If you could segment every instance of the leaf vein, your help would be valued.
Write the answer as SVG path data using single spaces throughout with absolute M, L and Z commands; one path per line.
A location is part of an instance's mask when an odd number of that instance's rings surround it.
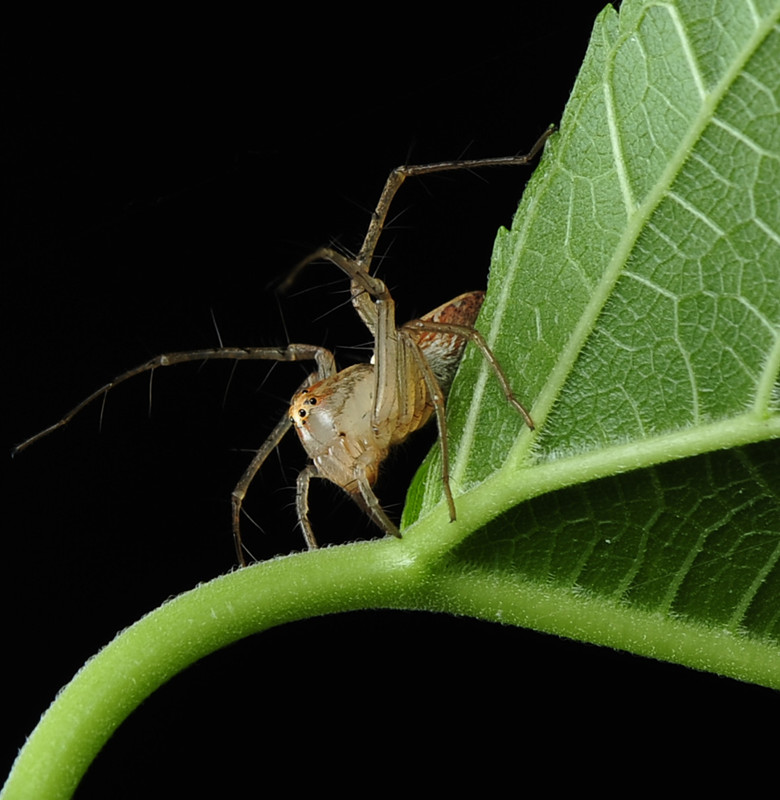
M 778 158 L 777 154 L 762 147 L 743 132 L 737 129 L 729 123 L 715 115 L 711 121 L 715 126 L 720 128 L 737 140 L 753 151 L 762 156 L 771 158 L 776 160 Z
M 686 210 L 696 218 L 700 220 L 720 237 L 726 237 L 726 232 L 721 228 L 703 212 L 673 190 L 669 189 L 666 196 L 675 201 L 678 205 Z
M 676 7 L 668 5 L 664 5 L 669 13 L 677 34 L 697 92 L 702 100 L 706 99 L 707 93 L 698 61 L 694 52 L 684 24 Z

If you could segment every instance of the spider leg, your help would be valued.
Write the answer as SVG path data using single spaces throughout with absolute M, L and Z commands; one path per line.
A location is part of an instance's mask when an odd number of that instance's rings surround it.
M 258 450 L 231 494 L 233 539 L 238 561 L 241 567 L 246 566 L 240 528 L 240 516 L 244 499 L 251 483 L 270 453 L 277 447 L 293 423 L 286 413 Z M 332 353 L 324 348 L 318 346 L 300 345 L 289 345 L 296 350 L 290 355 L 316 359 L 318 370 L 310 374 L 298 388 L 296 393 L 335 373 L 335 365 Z M 308 477 L 305 489 L 301 490 L 301 477 L 299 474 L 296 505 L 308 548 L 313 549 L 317 547 L 307 515 Z M 301 512 L 300 498 L 303 490 L 305 510 L 302 517 Z M 311 466 L 304 471 L 311 469 L 316 473 L 316 468 Z M 293 356 L 290 360 L 299 360 Z
M 359 492 L 346 492 L 360 509 L 373 519 L 376 525 L 390 535 L 401 538 L 397 526 L 392 522 L 384 511 L 379 500 L 374 493 L 365 475 L 365 471 L 356 465 L 356 472 L 355 481 Z M 314 464 L 310 464 L 298 474 L 296 486 L 296 509 L 299 522 L 309 549 L 319 549 L 308 515 L 309 508 L 308 501 L 309 486 L 312 479 L 323 477 L 318 471 Z
M 58 421 L 13 447 L 12 455 L 17 454 L 42 438 L 67 424 L 82 410 L 98 398 L 105 395 L 114 387 L 140 374 L 176 364 L 214 359 L 291 361 L 310 360 L 316 361 L 320 377 L 328 377 L 336 372 L 335 361 L 332 354 L 325 348 L 313 345 L 291 344 L 285 348 L 273 347 L 243 348 L 215 348 L 162 354 L 117 376 L 77 404 Z
M 55 423 L 17 445 L 12 452 L 16 454 L 50 433 L 64 426 L 83 409 L 98 398 L 105 397 L 112 388 L 144 372 L 154 373 L 156 369 L 176 364 L 214 359 L 247 360 L 267 360 L 289 362 L 307 360 L 316 361 L 317 368 L 299 388 L 309 385 L 336 373 L 335 361 L 332 353 L 324 347 L 302 344 L 290 344 L 285 348 L 271 347 L 249 348 L 219 348 L 179 352 L 160 355 L 119 375 L 84 399 Z M 289 416 L 285 416 L 276 426 L 257 452 L 232 493 L 232 528 L 237 557 L 240 565 L 245 566 L 240 530 L 240 514 L 243 501 L 249 485 L 267 457 L 279 443 L 291 425 Z
M 535 427 L 534 422 L 526 408 L 516 399 L 505 373 L 481 333 L 476 328 L 447 323 L 428 322 L 421 320 L 414 320 L 404 324 L 401 329 L 429 331 L 435 333 L 454 334 L 466 338 L 479 348 L 486 361 L 491 368 L 499 383 L 508 402 L 520 413 L 529 429 L 534 431 Z
M 309 549 L 318 549 L 319 546 L 314 535 L 312 527 L 308 517 L 308 499 L 309 487 L 311 479 L 315 477 L 321 477 L 313 464 L 310 464 L 299 473 L 296 484 L 296 509 L 299 523 L 302 529 L 307 545 Z
M 286 414 L 277 424 L 271 433 L 259 449 L 246 469 L 233 491 L 231 496 L 232 516 L 232 527 L 235 549 L 238 562 L 241 567 L 246 566 L 240 528 L 240 516 L 243 502 L 248 488 L 257 473 L 268 456 L 279 444 L 284 436 L 291 426 L 291 420 Z
M 494 166 L 511 166 L 528 164 L 538 153 L 554 130 L 554 126 L 550 126 L 539 138 L 527 154 L 485 159 L 477 159 L 441 162 L 422 165 L 407 165 L 398 167 L 390 173 L 374 212 L 365 238 L 355 262 L 367 272 L 372 261 L 378 241 L 382 233 L 389 209 L 396 194 L 407 177 L 464 169 L 473 169 Z
M 371 332 L 375 333 L 376 313 L 371 298 L 366 296 L 366 292 L 373 297 L 377 296 L 370 282 L 360 277 L 370 277 L 370 268 L 379 239 L 383 231 L 389 210 L 395 196 L 407 177 L 411 177 L 448 171 L 496 166 L 515 166 L 528 164 L 541 150 L 555 127 L 551 125 L 541 135 L 527 154 L 485 159 L 476 159 L 440 162 L 422 165 L 404 165 L 393 170 L 388 177 L 370 221 L 367 232 L 358 255 L 354 258 L 349 258 L 330 247 L 323 247 L 306 257 L 293 268 L 279 287 L 280 291 L 285 291 L 308 264 L 320 260 L 327 260 L 338 266 L 352 278 L 352 302 L 358 314 Z
M 360 318 L 371 332 L 375 333 L 377 313 L 372 297 L 378 292 L 382 293 L 386 291 L 383 283 L 369 275 L 367 267 L 356 261 L 329 247 L 321 247 L 312 253 L 296 265 L 290 272 L 279 288 L 280 291 L 286 291 L 301 271 L 310 264 L 319 261 L 327 261 L 337 266 L 351 278 L 351 287 L 352 303 Z
M 430 365 L 416 342 L 408 336 L 411 347 L 411 351 L 426 384 L 429 396 L 434 408 L 438 428 L 441 457 L 441 479 L 451 521 L 456 521 L 456 510 L 450 484 L 449 455 L 448 436 L 446 418 L 446 401 L 440 385 Z
M 364 469 L 362 474 L 356 474 L 356 479 L 360 494 L 350 495 L 357 504 L 374 520 L 375 524 L 388 534 L 398 538 L 402 538 L 398 528 L 388 517 L 365 475 Z M 356 473 L 359 473 L 357 466 Z

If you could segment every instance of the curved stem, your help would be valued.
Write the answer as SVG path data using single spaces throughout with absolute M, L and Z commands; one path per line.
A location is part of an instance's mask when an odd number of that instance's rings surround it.
M 20 752 L 1 795 L 3 799 L 33 797 L 43 800 L 71 797 L 89 765 L 122 721 L 149 695 L 188 665 L 240 638 L 290 621 L 336 612 L 374 606 L 395 607 L 408 604 L 410 586 L 418 572 L 400 552 L 394 540 L 380 540 L 282 557 L 219 577 L 165 603 L 122 632 L 81 669 L 50 706 Z

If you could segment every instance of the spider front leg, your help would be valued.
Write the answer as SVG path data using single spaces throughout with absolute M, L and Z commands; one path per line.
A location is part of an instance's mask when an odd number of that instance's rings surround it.
M 240 529 L 240 518 L 243 502 L 250 484 L 271 452 L 277 447 L 292 424 L 291 412 L 288 412 L 277 424 L 266 440 L 258 450 L 233 491 L 231 497 L 233 538 L 237 559 L 240 566 L 246 566 L 244 551 Z M 330 378 L 335 372 L 335 361 L 331 352 L 323 347 L 312 345 L 291 344 L 282 352 L 287 358 L 277 360 L 315 360 L 318 366 L 317 371 L 309 375 L 297 390 L 295 397 L 317 382 Z M 301 522 L 307 544 L 310 549 L 317 547 L 311 528 Z M 303 520 L 299 511 L 299 520 Z
M 401 538 L 397 527 L 384 512 L 378 499 L 371 488 L 370 484 L 360 465 L 356 464 L 354 482 L 346 490 L 357 505 L 386 533 Z M 314 464 L 310 464 L 299 473 L 296 484 L 296 509 L 299 522 L 309 549 L 319 549 L 308 515 L 309 510 L 308 497 L 311 480 L 315 478 L 328 479 L 320 473 Z
M 82 400 L 55 423 L 45 428 L 16 445 L 12 451 L 12 457 L 51 433 L 66 426 L 71 420 L 85 408 L 99 398 L 105 399 L 109 391 L 128 380 L 146 372 L 153 376 L 155 370 L 177 364 L 211 360 L 261 360 L 284 361 L 316 360 L 319 375 L 332 375 L 335 371 L 335 362 L 332 354 L 324 348 L 310 345 L 290 344 L 286 348 L 272 347 L 239 348 L 225 347 L 168 353 L 160 355 L 117 376 Z M 150 398 L 151 396 L 151 377 L 150 379 Z
M 153 374 L 156 369 L 178 364 L 209 360 L 265 360 L 289 362 L 307 360 L 316 361 L 317 369 L 302 386 L 306 386 L 335 374 L 335 361 L 331 351 L 319 346 L 300 344 L 290 344 L 286 347 L 231 348 L 227 347 L 163 354 L 119 375 L 81 401 L 58 421 L 18 444 L 12 452 L 17 454 L 54 431 L 65 426 L 87 406 L 99 398 L 104 398 L 111 389 L 140 374 L 147 372 Z M 262 447 L 258 451 L 233 492 L 232 500 L 233 518 L 233 534 L 239 565 L 245 566 L 239 523 L 242 503 L 248 487 L 258 470 L 269 454 L 279 443 L 290 426 L 289 413 L 274 429 Z
M 374 302 L 375 296 L 387 293 L 386 285 L 380 280 L 370 275 L 368 271 L 368 264 L 346 256 L 330 247 L 321 247 L 310 254 L 296 265 L 279 285 L 279 292 L 287 292 L 299 274 L 310 264 L 323 261 L 329 262 L 340 268 L 350 278 L 352 303 L 359 316 L 371 333 L 375 333 L 376 328 L 377 310 Z

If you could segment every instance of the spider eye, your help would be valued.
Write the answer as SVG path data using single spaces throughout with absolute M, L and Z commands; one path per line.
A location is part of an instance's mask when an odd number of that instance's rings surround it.
M 299 409 L 299 416 L 303 418 L 304 417 L 306 417 L 307 413 L 308 412 L 304 409 Z
M 316 405 L 317 403 L 317 398 L 315 397 L 310 397 L 307 402 L 311 405 Z

